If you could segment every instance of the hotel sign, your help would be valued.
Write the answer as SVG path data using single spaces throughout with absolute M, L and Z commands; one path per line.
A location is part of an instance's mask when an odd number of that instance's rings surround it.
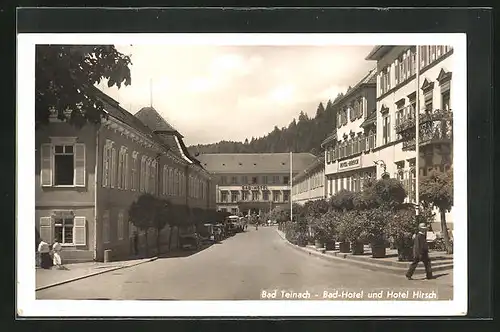
M 356 158 L 344 161 L 338 163 L 338 170 L 344 170 L 353 168 L 357 168 L 361 166 L 361 157 L 358 157 Z
M 254 186 L 250 185 L 243 185 L 242 188 L 242 190 L 266 190 L 269 188 L 265 185 L 258 185 Z

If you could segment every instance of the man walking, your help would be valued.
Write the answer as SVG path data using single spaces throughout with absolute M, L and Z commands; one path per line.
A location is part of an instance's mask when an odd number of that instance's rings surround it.
M 413 260 L 406 274 L 407 279 L 411 280 L 414 272 L 419 262 L 422 261 L 425 267 L 426 273 L 426 279 L 433 279 L 432 273 L 427 242 L 426 235 L 427 237 L 427 227 L 425 223 L 420 223 L 418 233 L 414 236 L 413 245 Z

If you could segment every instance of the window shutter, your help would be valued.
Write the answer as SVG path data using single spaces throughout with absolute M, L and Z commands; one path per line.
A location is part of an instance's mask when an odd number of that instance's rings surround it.
M 41 186 L 52 186 L 52 174 L 53 170 L 52 161 L 53 160 L 52 155 L 53 155 L 52 150 L 52 144 L 42 144 L 41 147 L 41 174 L 40 176 Z
M 85 170 L 86 166 L 85 159 L 85 144 L 81 143 L 77 143 L 76 145 L 75 143 L 75 162 L 74 185 L 80 187 L 85 187 L 86 174 Z
M 111 188 L 114 188 L 116 184 L 116 149 L 114 148 L 112 148 L 111 159 L 111 168 L 110 172 L 111 184 Z
M 126 190 L 130 189 L 130 183 L 129 183 L 130 178 L 129 171 L 129 155 L 127 152 L 125 155 L 125 167 L 124 186 Z
M 117 188 L 122 189 L 123 187 L 122 179 L 123 165 L 123 155 L 124 157 L 123 151 L 121 148 L 118 153 L 118 159 L 117 178 Z
M 50 244 L 53 242 L 53 236 L 54 232 L 53 230 L 54 224 L 51 217 L 41 217 L 40 220 L 40 230 L 39 228 L 40 234 L 40 238 L 44 241 Z
M 108 162 L 109 154 L 109 150 L 107 146 L 104 146 L 103 149 L 102 169 L 102 185 L 103 187 L 107 187 L 109 183 L 109 166 Z
M 84 217 L 75 217 L 74 220 L 74 227 L 73 240 L 75 245 L 86 245 L 86 218 Z

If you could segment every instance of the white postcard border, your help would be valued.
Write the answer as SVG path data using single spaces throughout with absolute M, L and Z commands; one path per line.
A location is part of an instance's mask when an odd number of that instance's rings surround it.
M 19 34 L 17 38 L 17 154 L 17 199 L 16 210 L 17 260 L 16 271 L 17 313 L 21 316 L 75 316 L 119 316 L 220 316 L 224 317 L 245 316 L 422 316 L 465 315 L 467 311 L 467 138 L 466 34 L 379 34 L 362 33 L 358 34 L 119 34 Z M 461 135 L 454 135 L 454 257 L 453 300 L 449 301 L 333 301 L 99 301 L 35 300 L 35 259 L 31 245 L 34 241 L 35 213 L 35 133 L 34 129 L 35 44 L 120 44 L 223 45 L 406 45 L 454 45 L 454 60 L 452 99 L 454 104 L 454 132 Z

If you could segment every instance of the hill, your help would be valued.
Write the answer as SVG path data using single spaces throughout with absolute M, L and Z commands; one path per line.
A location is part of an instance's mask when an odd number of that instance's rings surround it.
M 320 146 L 321 142 L 336 128 L 337 110 L 333 105 L 337 100 L 343 97 L 342 93 L 337 95 L 334 101 L 328 100 L 326 107 L 321 103 L 318 105 L 315 117 L 311 118 L 305 113 L 301 111 L 298 117 L 298 121 L 294 118 L 287 127 L 278 128 L 276 125 L 273 131 L 262 137 L 247 139 L 243 142 L 231 141 L 222 141 L 211 144 L 202 144 L 190 146 L 189 151 L 195 155 L 198 153 L 260 153 L 298 152 L 309 152 L 315 155 L 319 155 L 323 152 Z

